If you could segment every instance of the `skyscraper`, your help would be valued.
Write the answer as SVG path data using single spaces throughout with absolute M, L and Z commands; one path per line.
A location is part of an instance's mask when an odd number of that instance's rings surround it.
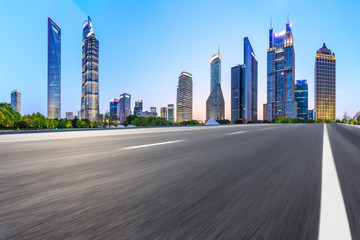
M 47 98 L 48 96 L 47 103 L 47 114 L 48 118 L 54 119 L 56 118 L 61 119 L 61 30 L 59 26 L 48 16 L 48 87 Z
M 325 42 L 322 47 L 316 52 L 315 67 L 315 112 L 316 120 L 328 120 L 335 121 L 336 117 L 336 63 L 335 54 L 331 52 L 331 50 L 326 47 Z
M 258 65 L 256 57 L 249 40 L 247 36 L 244 39 L 244 65 L 240 65 L 236 66 L 231 69 L 231 80 L 232 84 L 231 99 L 231 120 L 233 121 L 237 119 L 245 121 L 257 121 L 257 100 L 258 70 Z
M 297 118 L 297 108 L 295 100 L 294 88 L 295 82 L 295 54 L 293 42 L 293 37 L 291 23 L 286 23 L 286 30 L 279 33 L 274 32 L 273 27 L 269 31 L 269 48 L 267 51 L 267 104 L 264 104 L 264 120 L 270 121 L 274 118 L 278 117 L 291 118 Z
M 167 119 L 167 107 L 161 107 L 160 110 L 160 117 L 163 118 Z
M 88 20 L 84 22 L 83 29 L 82 56 L 82 88 L 81 107 L 82 115 L 81 119 L 87 119 L 93 121 L 97 119 L 99 114 L 99 42 L 95 35 L 90 17 L 88 17 Z
M 174 104 L 168 104 L 168 109 L 167 120 L 170 122 L 174 122 Z
M 11 105 L 13 109 L 21 114 L 21 92 L 18 90 L 13 90 L 11 93 Z
M 150 107 L 150 112 L 154 115 L 152 116 L 157 117 L 157 114 L 156 107 Z
M 111 119 L 115 121 L 118 120 L 119 120 L 119 99 L 114 99 L 110 100 L 110 113 Z
M 135 102 L 134 111 L 134 115 L 138 115 L 136 114 L 143 112 L 143 102 L 142 100 L 138 100 L 136 101 Z
M 179 123 L 184 121 L 188 121 L 192 120 L 192 111 L 193 103 L 192 105 L 193 95 L 193 85 L 192 76 L 190 73 L 186 72 L 182 72 L 179 76 L 177 90 L 177 100 L 176 104 L 177 110 L 177 122 Z
M 66 119 L 70 120 L 74 119 L 74 112 L 67 112 L 65 113 Z
M 126 93 L 124 93 L 120 95 L 119 104 L 119 113 L 120 123 L 124 123 L 126 119 L 127 116 L 131 115 L 131 95 Z
M 297 117 L 300 122 L 306 122 L 308 118 L 308 85 L 306 80 L 296 80 L 295 89 L 295 100 L 297 104 Z
M 215 120 L 219 120 L 224 119 L 225 115 L 225 105 L 222 91 L 221 86 L 221 61 L 222 61 L 219 51 L 217 54 L 213 55 L 210 61 L 210 84 L 211 82 L 210 91 L 210 95 L 207 100 L 206 103 L 206 121 L 208 121 L 212 116 Z

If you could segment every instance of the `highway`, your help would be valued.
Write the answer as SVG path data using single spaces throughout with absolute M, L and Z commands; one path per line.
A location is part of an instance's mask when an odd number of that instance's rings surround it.
M 32 133 L 20 134 L 0 134 L 0 239 L 247 239 L 340 239 L 360 239 L 360 127 L 337 124 L 253 124 L 255 125 L 208 126 L 174 128 L 117 129 L 111 130 Z

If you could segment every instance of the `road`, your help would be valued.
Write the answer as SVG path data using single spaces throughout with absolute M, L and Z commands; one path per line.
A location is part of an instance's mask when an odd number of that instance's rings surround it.
M 109 131 L 56 132 L 0 135 L 0 239 L 308 239 L 325 239 L 319 232 L 331 233 L 334 229 L 328 222 L 344 227 L 343 239 L 347 239 L 346 232 L 347 227 L 353 239 L 360 239 L 360 145 L 360 128 L 354 126 L 311 124 L 239 125 L 232 126 L 132 129 L 116 129 Z M 331 216 L 333 209 L 342 210 L 345 217 L 320 217 Z M 331 157 L 324 153 L 325 140 L 330 142 L 329 149 Z M 336 181 L 340 187 L 336 194 Z M 331 163 L 336 171 L 331 172 Z

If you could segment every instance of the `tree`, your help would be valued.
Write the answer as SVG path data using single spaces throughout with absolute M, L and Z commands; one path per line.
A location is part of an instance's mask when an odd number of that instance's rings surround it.
M 360 125 L 360 114 L 357 119 L 357 124 Z
M 124 124 L 125 126 L 129 125 L 133 125 L 132 122 L 133 121 L 139 117 L 135 115 L 130 115 L 126 117 Z
M 28 127 L 28 126 L 27 122 L 23 121 L 20 121 L 15 124 L 18 129 L 27 129 Z

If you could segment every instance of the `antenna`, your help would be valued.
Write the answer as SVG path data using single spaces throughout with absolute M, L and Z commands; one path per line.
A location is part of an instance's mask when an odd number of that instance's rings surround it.
M 290 23 L 289 18 L 289 13 L 287 16 L 287 23 L 289 24 Z
M 270 29 L 272 29 L 272 18 L 270 18 Z
M 220 43 L 218 43 L 218 54 L 220 54 Z

